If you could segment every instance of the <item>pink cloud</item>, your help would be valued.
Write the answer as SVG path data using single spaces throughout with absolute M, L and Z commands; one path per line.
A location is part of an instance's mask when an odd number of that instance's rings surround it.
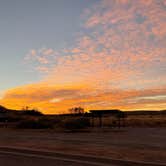
M 132 82 L 135 75 L 144 82 L 151 80 L 148 75 L 150 68 L 152 73 L 159 69 L 158 63 L 160 63 L 163 68 L 166 61 L 166 57 L 165 55 L 166 49 L 164 45 L 165 25 L 165 11 L 162 7 L 164 0 L 160 4 L 153 0 L 139 0 L 141 1 L 119 0 L 115 1 L 109 0 L 104 0 L 94 5 L 92 8 L 86 10 L 85 16 L 87 20 L 85 23 L 85 28 L 91 29 L 90 34 L 83 35 L 77 39 L 77 43 L 75 47 L 59 51 L 54 50 L 49 48 L 49 49 L 34 50 L 30 53 L 35 60 L 39 62 L 37 69 L 49 72 L 47 79 L 59 83 L 67 83 L 84 81 L 90 81 L 109 87 L 109 84 L 118 84 L 123 81 Z

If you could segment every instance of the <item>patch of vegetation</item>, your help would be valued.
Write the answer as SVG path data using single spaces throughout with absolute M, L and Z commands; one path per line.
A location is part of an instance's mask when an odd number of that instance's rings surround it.
M 16 127 L 18 128 L 27 129 L 45 129 L 52 128 L 54 127 L 54 123 L 53 123 L 50 121 L 46 119 L 41 119 L 35 120 L 29 119 L 31 120 L 26 120 L 20 121 Z
M 25 115 L 38 116 L 42 116 L 43 115 L 40 111 L 36 110 L 24 110 L 21 112 Z
M 90 126 L 90 120 L 89 119 L 84 117 L 79 117 L 81 118 L 67 118 L 62 121 L 62 127 L 65 129 L 69 130 L 73 130 L 84 129 Z

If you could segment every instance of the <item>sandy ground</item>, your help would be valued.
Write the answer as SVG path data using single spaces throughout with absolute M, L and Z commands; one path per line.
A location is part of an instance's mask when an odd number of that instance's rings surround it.
M 139 161 L 151 162 L 162 163 L 166 164 L 166 128 L 126 128 L 121 130 L 115 129 L 98 129 L 92 132 L 76 133 L 70 133 L 56 132 L 52 130 L 24 130 L 4 129 L 0 129 L 0 146 L 14 146 L 18 147 L 39 149 L 59 152 L 63 152 L 71 154 L 76 154 L 93 155 L 103 157 L 110 157 L 116 159 L 128 160 Z

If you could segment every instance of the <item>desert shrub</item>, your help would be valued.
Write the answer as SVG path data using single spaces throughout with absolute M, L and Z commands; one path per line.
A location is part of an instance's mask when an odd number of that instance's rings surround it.
M 40 118 L 37 122 L 41 127 L 42 128 L 53 128 L 55 123 L 53 120 L 50 120 L 46 118 Z
M 53 128 L 54 127 L 53 123 L 52 123 L 49 121 L 44 119 L 34 120 L 30 119 L 32 120 L 24 120 L 19 122 L 17 126 L 17 128 L 30 129 L 40 129 Z
M 55 124 L 59 124 L 62 120 L 62 118 L 57 116 L 56 117 L 52 117 L 44 116 L 40 118 L 40 120 L 45 121 L 49 121 L 49 123 Z
M 165 117 L 158 117 L 160 118 L 153 116 L 155 117 L 147 117 L 143 116 L 145 117 L 139 117 L 137 118 L 131 117 L 126 120 L 127 124 L 127 126 L 138 127 L 159 127 L 166 126 L 166 121 Z
M 60 125 L 66 129 L 71 130 L 83 129 L 86 128 L 90 126 L 90 120 L 88 118 L 84 118 L 83 117 L 79 118 L 68 118 L 64 120 L 63 120 L 61 124 L 63 125 Z
M 26 115 L 37 116 L 42 116 L 43 115 L 40 111 L 36 110 L 25 110 L 21 112 L 24 114 L 22 115 Z

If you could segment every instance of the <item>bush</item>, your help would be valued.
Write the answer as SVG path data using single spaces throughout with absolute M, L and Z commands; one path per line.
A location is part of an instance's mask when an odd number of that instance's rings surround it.
M 90 120 L 87 118 L 82 118 L 84 117 L 80 118 L 74 118 L 66 119 L 63 121 L 62 122 L 62 127 L 66 128 L 64 129 L 73 130 L 82 129 L 86 128 L 90 126 Z
M 44 119 L 41 119 L 37 120 L 24 120 L 18 123 L 17 128 L 28 129 L 44 129 L 53 128 L 54 127 L 53 123 L 52 123 L 49 121 Z
M 43 115 L 40 111 L 36 110 L 26 110 L 22 111 L 23 115 L 37 116 L 42 116 Z

